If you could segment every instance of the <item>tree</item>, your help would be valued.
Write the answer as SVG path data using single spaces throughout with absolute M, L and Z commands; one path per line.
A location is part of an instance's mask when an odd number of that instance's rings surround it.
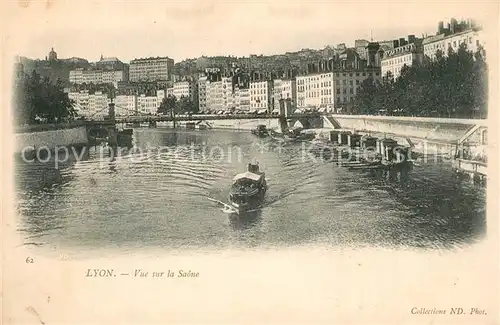
M 411 67 L 404 66 L 396 80 L 388 73 L 380 83 L 374 83 L 371 79 L 366 79 L 361 86 L 355 99 L 358 113 L 369 114 L 374 114 L 381 110 L 386 111 L 388 115 L 401 114 L 409 116 L 437 116 L 469 118 L 476 116 L 485 117 L 487 112 L 487 97 L 488 91 L 487 78 L 488 70 L 484 57 L 484 51 L 481 49 L 475 54 L 467 50 L 466 44 L 462 43 L 456 51 L 449 47 L 446 58 L 441 51 L 437 51 L 434 61 L 428 58 L 420 64 L 414 61 Z
M 480 48 L 475 54 L 475 60 L 470 80 L 476 87 L 473 96 L 474 113 L 476 117 L 485 118 L 487 115 L 488 84 L 488 69 L 484 59 L 484 49 Z
M 157 114 L 169 114 L 173 116 L 176 110 L 177 104 L 177 100 L 175 96 L 170 95 L 168 96 L 163 98 L 162 102 L 158 108 L 157 112 L 159 113 Z
M 37 117 L 45 120 L 50 123 L 59 122 L 67 120 L 72 120 L 76 115 L 75 109 L 73 108 L 74 102 L 68 98 L 68 94 L 64 93 L 64 89 L 62 81 L 58 79 L 55 84 L 51 82 L 48 77 L 41 78 L 40 75 L 33 70 L 32 74 L 26 76 L 16 84 L 14 92 L 14 106 L 16 110 L 16 122 L 19 124 L 30 124 L 36 122 Z
M 188 97 L 186 97 L 182 96 L 179 101 L 178 104 L 178 111 L 179 113 L 183 113 L 196 112 L 198 108 L 197 107 L 193 101 Z
M 374 102 L 375 96 L 377 92 L 377 87 L 372 77 L 370 76 L 362 82 L 360 87 L 355 98 L 354 104 L 355 106 L 355 113 L 362 114 L 371 114 L 375 113 L 373 104 Z

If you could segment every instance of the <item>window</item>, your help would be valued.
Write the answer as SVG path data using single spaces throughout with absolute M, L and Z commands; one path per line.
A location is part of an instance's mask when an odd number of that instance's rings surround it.
M 358 80 L 356 80 L 356 85 L 359 85 L 360 83 L 360 81 Z
M 356 76 L 359 76 L 359 72 L 358 73 L 357 71 Z

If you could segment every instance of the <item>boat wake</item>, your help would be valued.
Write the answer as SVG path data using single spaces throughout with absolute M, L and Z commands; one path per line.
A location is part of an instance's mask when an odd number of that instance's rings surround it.
M 220 206 L 222 206 L 222 212 L 229 214 L 233 214 L 233 213 L 237 214 L 238 212 L 235 208 L 228 204 L 219 200 L 208 197 L 207 198 L 207 199 L 213 202 L 215 202 Z
M 229 204 L 213 198 L 207 197 L 207 199 L 213 202 L 215 202 L 220 206 L 222 206 L 221 212 L 228 214 L 235 214 L 239 215 L 240 214 L 239 211 Z M 264 206 L 260 206 L 255 209 L 247 210 L 244 211 L 244 213 L 249 213 L 254 212 L 259 210 Z

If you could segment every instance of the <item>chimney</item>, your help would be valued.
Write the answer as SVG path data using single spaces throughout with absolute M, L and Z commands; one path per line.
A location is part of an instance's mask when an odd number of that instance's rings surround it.
M 393 40 L 393 46 L 394 48 L 398 48 L 399 46 L 399 40 Z
M 452 18 L 451 21 L 451 32 L 452 34 L 456 32 L 457 32 L 457 20 L 454 18 Z
M 442 34 L 444 31 L 444 25 L 443 21 L 440 21 L 438 24 L 438 34 Z
M 415 43 L 415 35 L 408 35 L 408 42 L 411 43 Z
M 406 43 L 405 38 L 400 38 L 399 41 L 399 45 L 402 46 L 406 45 Z

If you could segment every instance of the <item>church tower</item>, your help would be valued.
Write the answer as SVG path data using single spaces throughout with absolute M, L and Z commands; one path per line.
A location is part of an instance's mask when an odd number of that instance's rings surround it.
M 54 49 L 53 47 L 49 53 L 48 57 L 49 61 L 53 61 L 57 60 L 57 54 L 54 50 Z

